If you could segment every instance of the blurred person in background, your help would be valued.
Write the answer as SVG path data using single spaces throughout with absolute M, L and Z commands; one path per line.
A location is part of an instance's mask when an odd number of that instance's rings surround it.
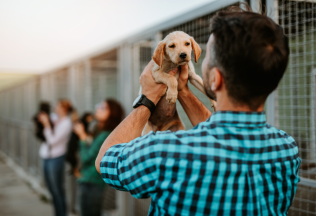
M 71 167 L 71 174 L 78 178 L 80 174 L 79 171 L 79 145 L 79 138 L 77 134 L 73 131 L 71 134 L 71 136 L 67 145 L 67 150 L 65 156 L 66 163 L 67 161 Z M 94 120 L 93 114 L 89 112 L 85 112 L 81 117 L 80 119 L 74 120 L 72 121 L 75 123 L 79 122 L 83 124 L 84 129 L 87 134 L 89 134 L 90 123 Z
M 79 153 L 81 166 L 80 169 L 80 177 L 78 178 L 79 188 L 79 198 L 80 212 L 81 216 L 100 216 L 102 207 L 104 190 L 106 185 L 97 171 L 95 167 L 95 161 L 99 151 L 104 141 L 108 136 L 121 122 L 124 116 L 124 112 L 122 106 L 116 101 L 112 99 L 108 99 L 96 106 L 95 117 L 97 123 L 92 133 L 88 134 L 85 129 L 84 125 L 80 123 L 75 124 L 74 131 L 78 136 L 80 140 L 79 145 Z
M 39 108 L 38 111 L 35 115 L 32 120 L 33 120 L 35 128 L 35 134 L 36 138 L 40 140 L 40 141 L 45 143 L 46 141 L 46 139 L 44 135 L 44 125 L 39 121 L 38 116 L 41 113 L 47 113 L 45 114 L 50 115 L 50 104 L 47 102 L 42 102 L 39 104 Z M 49 119 L 51 128 L 53 129 L 53 124 L 51 120 L 52 119 Z
M 48 114 L 43 112 L 38 115 L 39 120 L 44 126 L 44 136 L 46 140 L 40 147 L 40 156 L 43 160 L 43 164 L 44 176 L 46 184 L 52 196 L 55 213 L 55 216 L 66 216 L 66 206 L 65 193 L 63 185 L 64 164 L 65 158 L 66 146 L 69 140 L 72 129 L 72 121 L 70 115 L 73 110 L 71 103 L 66 99 L 60 99 L 57 104 L 55 108 L 55 113 L 57 117 L 56 121 L 54 121 L 54 131 L 53 131 L 50 123 L 50 119 Z

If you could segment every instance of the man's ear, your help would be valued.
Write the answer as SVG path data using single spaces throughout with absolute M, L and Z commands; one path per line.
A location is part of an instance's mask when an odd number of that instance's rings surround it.
M 209 79 L 210 84 L 211 85 L 209 85 L 212 91 L 214 92 L 220 89 L 223 83 L 223 78 L 219 70 L 217 70 L 219 69 L 215 67 L 211 69 L 210 74 L 211 72 L 210 77 L 210 81 Z
M 165 45 L 166 45 L 164 41 L 161 41 L 156 48 L 152 57 L 153 61 L 158 65 L 160 66 L 158 67 L 161 67 L 163 62 L 163 58 Z
M 201 49 L 200 47 L 196 42 L 193 37 L 190 38 L 191 41 L 191 45 L 194 52 L 195 62 L 197 63 L 198 60 L 201 54 Z

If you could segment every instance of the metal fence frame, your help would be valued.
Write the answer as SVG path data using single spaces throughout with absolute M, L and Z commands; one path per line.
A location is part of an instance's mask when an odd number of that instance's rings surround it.
M 218 0 L 162 23 L 142 32 L 96 52 L 55 69 L 37 77 L 30 79 L 19 86 L 15 86 L 4 91 L 0 92 L 0 150 L 12 159 L 27 172 L 41 179 L 40 163 L 37 154 L 30 157 L 31 152 L 30 149 L 34 149 L 38 147 L 35 140 L 29 136 L 32 134 L 32 125 L 29 120 L 32 114 L 38 101 L 44 99 L 49 101 L 54 104 L 59 96 L 67 97 L 74 102 L 80 113 L 86 110 L 92 110 L 96 100 L 93 96 L 97 93 L 98 98 L 103 97 L 102 92 L 105 92 L 108 85 L 115 90 L 110 96 L 115 95 L 117 99 L 121 102 L 127 114 L 133 109 L 131 105 L 138 92 L 139 87 L 138 80 L 139 76 L 144 66 L 142 60 L 142 49 L 150 48 L 145 52 L 153 51 L 163 36 L 163 31 L 188 22 L 226 7 L 241 2 L 248 2 L 250 1 L 227 0 Z M 123 216 L 142 215 L 146 215 L 148 210 L 149 200 L 137 200 L 127 193 L 115 191 L 117 214 Z M 278 102 L 277 96 L 279 92 L 275 91 L 267 98 L 266 108 L 267 120 L 269 124 L 278 126 L 276 109 Z M 278 2 L 275 0 L 266 0 L 265 3 L 271 18 L 277 21 L 279 17 L 278 10 Z M 302 178 L 299 187 L 312 190 L 316 190 L 316 181 L 312 179 Z M 100 83 L 96 84 L 91 80 L 97 80 L 104 81 L 107 77 L 101 72 L 115 74 L 112 82 L 117 82 L 112 85 L 108 83 Z M 252 7 L 255 11 L 259 9 L 259 0 L 251 0 L 250 2 Z M 304 206 L 298 207 L 298 213 L 305 214 Z M 20 135 L 16 135 L 12 128 L 16 130 L 21 130 Z M 303 203 L 306 199 L 298 198 L 298 202 Z M 18 109 L 19 105 L 23 107 L 22 111 Z M 315 205 L 316 201 L 309 201 Z M 61 80 L 56 76 L 60 74 Z M 314 80 L 316 83 L 316 71 Z M 316 99 L 312 104 L 316 105 Z M 9 103 L 1 103 L 2 100 Z M 97 72 L 100 68 L 101 74 Z M 96 85 L 99 89 L 95 90 Z

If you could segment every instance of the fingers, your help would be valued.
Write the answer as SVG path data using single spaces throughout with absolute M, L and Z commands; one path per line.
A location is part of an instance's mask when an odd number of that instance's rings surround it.
M 181 76 L 186 75 L 188 74 L 188 67 L 189 69 L 188 64 L 184 64 L 186 65 L 181 65 L 181 72 L 180 76 L 183 75 Z
M 78 122 L 77 123 L 76 122 L 74 126 L 75 128 L 79 128 L 83 127 L 82 123 Z
M 176 68 L 172 70 L 167 73 L 174 76 L 178 71 L 178 68 Z
M 73 129 L 76 134 L 80 134 L 83 130 L 83 125 L 82 124 L 78 122 L 78 123 L 75 124 L 73 128 Z
M 185 64 L 180 66 L 182 70 L 188 70 L 188 64 Z
M 43 112 L 42 112 L 38 115 L 38 119 L 42 121 L 46 120 L 46 118 L 48 118 L 47 114 Z
M 150 79 L 154 80 L 152 76 L 152 69 L 154 65 L 154 61 L 152 59 L 145 68 L 142 73 L 139 79 L 140 82 L 145 79 L 145 80 Z
M 154 65 L 154 61 L 152 59 L 145 68 L 142 74 L 145 73 L 146 74 L 147 73 L 151 73 L 152 69 Z
M 41 112 L 38 114 L 38 118 L 42 118 L 45 114 L 44 112 Z

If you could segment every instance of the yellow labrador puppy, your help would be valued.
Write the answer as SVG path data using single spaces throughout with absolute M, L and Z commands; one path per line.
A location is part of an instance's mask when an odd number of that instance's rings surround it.
M 148 133 L 151 131 L 161 131 L 168 130 L 175 131 L 183 129 L 185 128 L 177 112 L 175 103 L 178 95 L 178 87 L 179 69 L 175 77 L 167 73 L 181 65 L 188 64 L 189 69 L 188 74 L 190 83 L 203 93 L 206 95 L 201 77 L 196 74 L 191 58 L 191 54 L 193 49 L 195 62 L 197 62 L 201 54 L 201 49 L 192 37 L 181 31 L 175 31 L 166 36 L 158 45 L 154 52 L 152 59 L 155 63 L 152 72 L 153 77 L 157 83 L 163 83 L 167 85 L 168 89 L 165 96 L 158 103 L 155 111 L 147 123 L 143 131 L 143 135 Z M 210 99 L 213 109 L 216 110 L 216 101 Z

